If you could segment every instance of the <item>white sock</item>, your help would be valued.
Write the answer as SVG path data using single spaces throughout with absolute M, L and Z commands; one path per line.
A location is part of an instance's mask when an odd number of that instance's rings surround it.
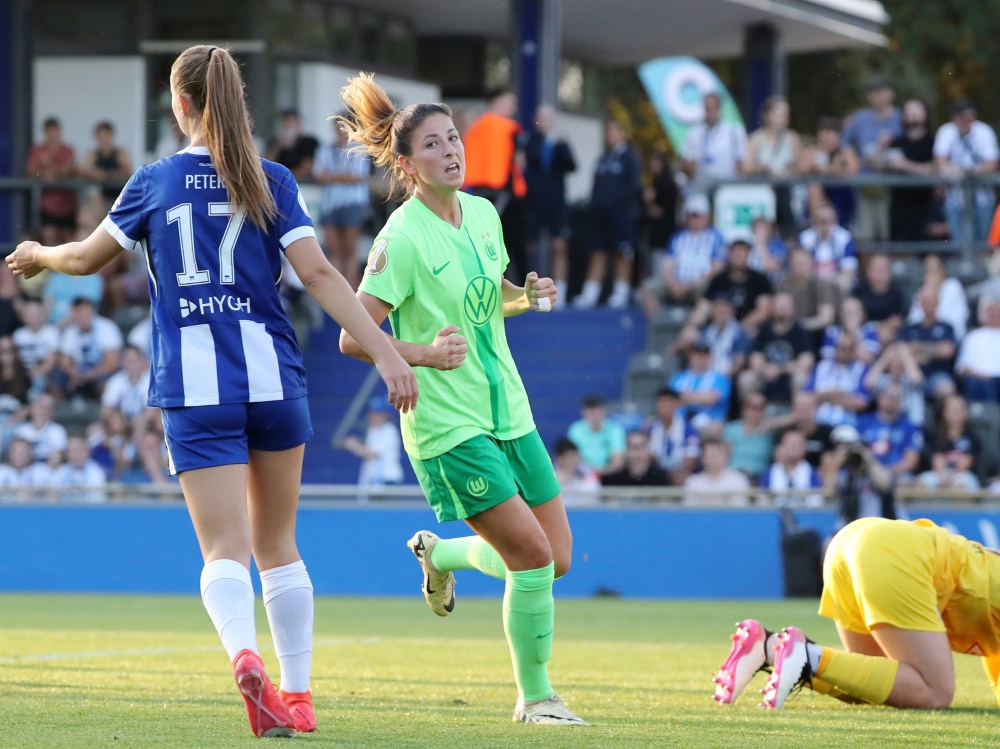
M 596 301 L 600 296 L 601 288 L 602 286 L 600 282 L 592 280 L 587 280 L 584 285 L 581 294 L 586 299 Z
M 240 651 L 247 649 L 258 654 L 254 617 L 254 595 L 249 570 L 239 562 L 228 559 L 219 559 L 206 564 L 202 571 L 200 582 L 201 593 L 204 605 L 217 631 L 231 662 Z
M 774 666 L 775 656 L 774 648 L 777 642 L 777 632 L 772 632 L 767 638 L 764 645 L 766 663 L 770 666 Z
M 303 560 L 260 572 L 264 601 L 276 653 L 280 666 L 280 689 L 289 692 L 305 692 L 309 690 L 314 616 L 313 586 Z
M 555 285 L 557 292 L 557 307 L 565 304 L 568 298 L 568 282 L 564 280 L 556 280 Z
M 810 642 L 806 643 L 807 654 L 809 665 L 812 672 L 814 675 L 816 673 L 822 654 L 822 647 Z
M 618 279 L 620 280 L 615 280 L 613 287 L 613 296 L 622 298 L 626 298 L 630 295 L 631 288 L 630 284 L 626 281 Z

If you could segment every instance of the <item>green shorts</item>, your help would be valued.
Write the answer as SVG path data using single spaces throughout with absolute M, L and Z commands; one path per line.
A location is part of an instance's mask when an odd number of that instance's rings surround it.
M 500 440 L 490 435 L 482 434 L 469 439 L 440 456 L 425 460 L 410 458 L 417 478 L 439 522 L 473 517 L 519 494 L 530 507 L 544 504 L 559 495 L 560 489 L 550 458 L 537 432 L 533 431 L 515 440 Z

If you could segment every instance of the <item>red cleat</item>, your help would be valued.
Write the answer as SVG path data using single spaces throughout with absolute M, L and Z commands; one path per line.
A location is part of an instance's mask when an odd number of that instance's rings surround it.
M 233 662 L 235 680 L 244 698 L 252 731 L 256 737 L 292 737 L 296 736 L 294 719 L 267 675 L 260 657 L 248 649 L 239 652 Z
M 294 718 L 294 724 L 297 731 L 305 733 L 317 731 L 317 724 L 310 691 L 296 693 L 279 690 L 279 696 Z

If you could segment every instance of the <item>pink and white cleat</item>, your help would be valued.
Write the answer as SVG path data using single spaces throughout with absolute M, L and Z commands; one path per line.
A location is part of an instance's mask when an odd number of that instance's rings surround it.
M 716 686 L 714 698 L 718 704 L 730 704 L 735 702 L 757 672 L 767 669 L 765 645 L 769 633 L 757 620 L 748 619 L 737 623 L 737 630 L 731 637 L 733 644 L 730 652 L 714 679 Z
M 789 627 L 778 634 L 777 642 L 775 646 L 775 658 L 772 672 L 762 692 L 763 696 L 762 706 L 771 709 L 780 709 L 791 692 L 808 684 L 813 674 L 809 662 L 807 645 L 812 642 L 796 627 Z

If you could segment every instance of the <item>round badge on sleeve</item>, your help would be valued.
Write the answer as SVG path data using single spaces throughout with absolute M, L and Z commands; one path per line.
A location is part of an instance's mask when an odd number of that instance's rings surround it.
M 377 275 L 381 273 L 386 269 L 388 262 L 388 258 L 387 249 L 388 243 L 387 239 L 381 239 L 372 248 L 368 265 L 365 271 L 370 275 Z

